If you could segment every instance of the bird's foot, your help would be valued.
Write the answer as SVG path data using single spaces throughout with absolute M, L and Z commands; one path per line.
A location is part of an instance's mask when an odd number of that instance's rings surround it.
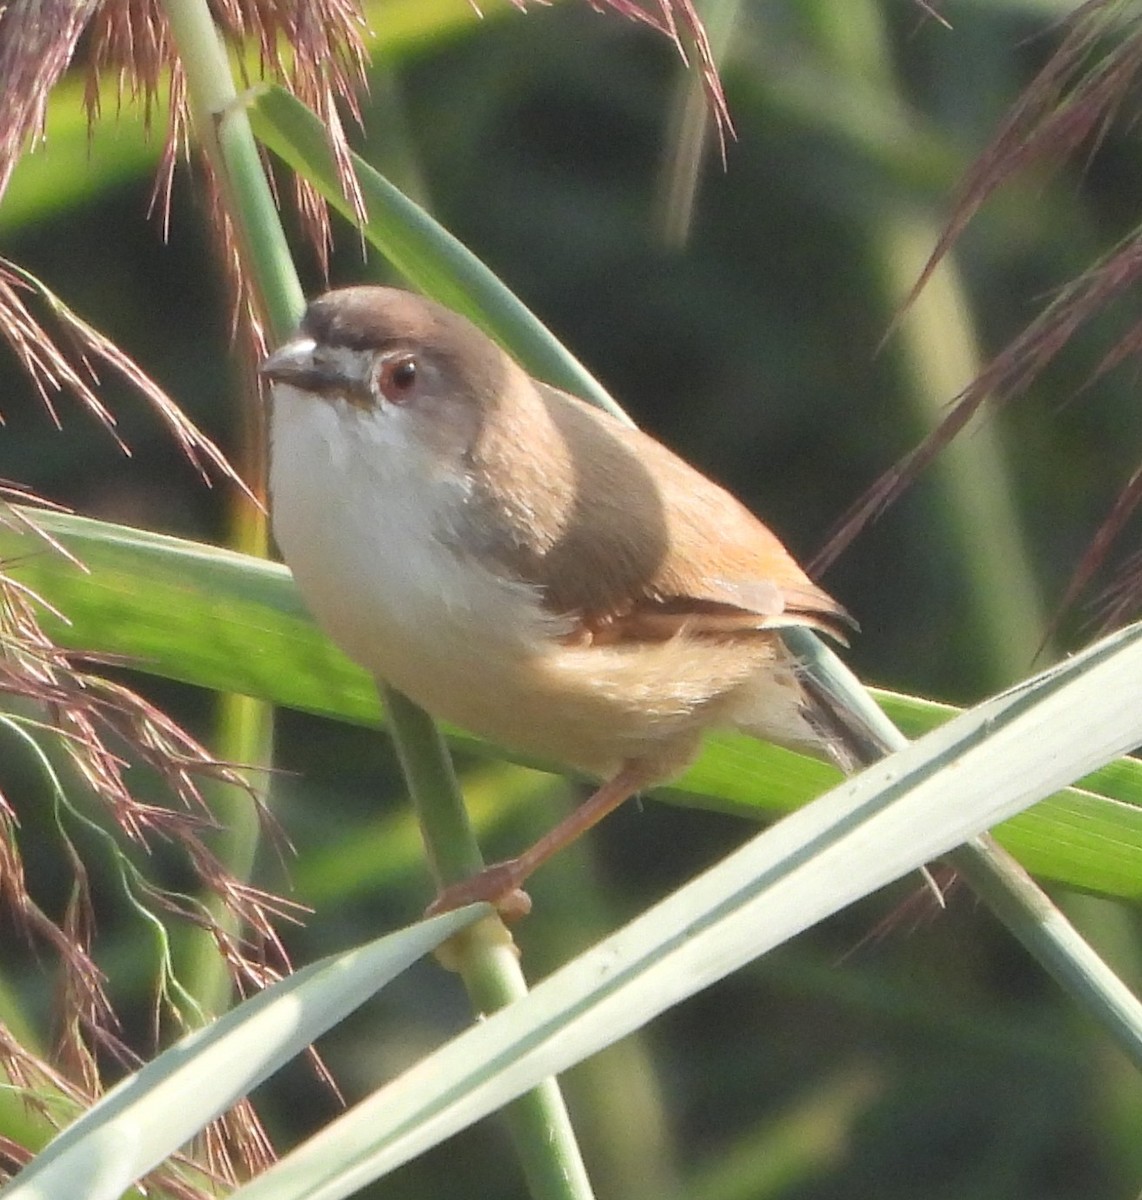
M 494 906 L 505 921 L 511 922 L 526 916 L 531 910 L 531 898 L 519 886 L 528 873 L 518 858 L 491 865 L 480 872 L 441 891 L 426 910 L 425 916 L 434 916 L 475 902 L 487 902 Z

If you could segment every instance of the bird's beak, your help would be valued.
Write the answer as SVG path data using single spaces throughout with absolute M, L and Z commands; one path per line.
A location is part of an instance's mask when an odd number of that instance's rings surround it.
M 300 337 L 285 343 L 266 358 L 258 368 L 259 375 L 273 383 L 286 383 L 305 390 L 322 394 L 345 389 L 348 382 L 343 372 L 335 362 L 324 360 L 317 352 L 316 344 L 312 338 Z

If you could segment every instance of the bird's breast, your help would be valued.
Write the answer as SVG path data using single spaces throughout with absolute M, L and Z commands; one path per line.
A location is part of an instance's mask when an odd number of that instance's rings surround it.
M 377 431 L 383 417 L 279 387 L 275 392 L 271 439 L 270 485 L 274 536 L 314 617 L 351 658 L 413 696 L 439 675 L 449 686 L 461 679 L 471 688 L 488 659 L 512 663 L 533 654 L 546 622 L 536 588 L 501 577 L 468 559 L 441 535 L 449 509 L 463 503 L 463 481 L 441 476 L 431 462 L 419 461 L 416 450 Z

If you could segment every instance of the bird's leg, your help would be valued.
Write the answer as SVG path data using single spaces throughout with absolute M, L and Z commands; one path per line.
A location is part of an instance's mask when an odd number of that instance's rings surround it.
M 604 783 L 566 818 L 517 857 L 493 864 L 475 875 L 445 888 L 428 908 L 426 915 L 433 915 L 479 901 L 493 903 L 505 918 L 512 919 L 526 915 L 531 906 L 530 899 L 520 886 L 536 869 L 595 825 L 650 781 L 644 766 L 627 763 L 612 779 Z

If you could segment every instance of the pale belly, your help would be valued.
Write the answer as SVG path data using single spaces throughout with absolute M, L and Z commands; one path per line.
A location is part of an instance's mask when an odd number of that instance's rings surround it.
M 348 656 L 434 715 L 511 750 L 601 777 L 613 774 L 626 761 L 663 762 L 656 775 L 668 776 L 688 760 L 697 744 L 699 712 L 711 701 L 705 670 L 699 682 L 679 664 L 677 653 L 660 647 L 648 655 L 631 649 L 570 647 L 541 632 L 543 617 L 532 596 L 520 597 L 521 588 L 486 576 L 474 589 L 470 564 L 462 570 L 467 602 L 458 603 L 437 562 L 433 572 L 393 588 L 393 575 L 349 561 L 330 538 L 292 550 L 289 528 L 276 519 L 277 536 L 305 600 L 320 625 Z

